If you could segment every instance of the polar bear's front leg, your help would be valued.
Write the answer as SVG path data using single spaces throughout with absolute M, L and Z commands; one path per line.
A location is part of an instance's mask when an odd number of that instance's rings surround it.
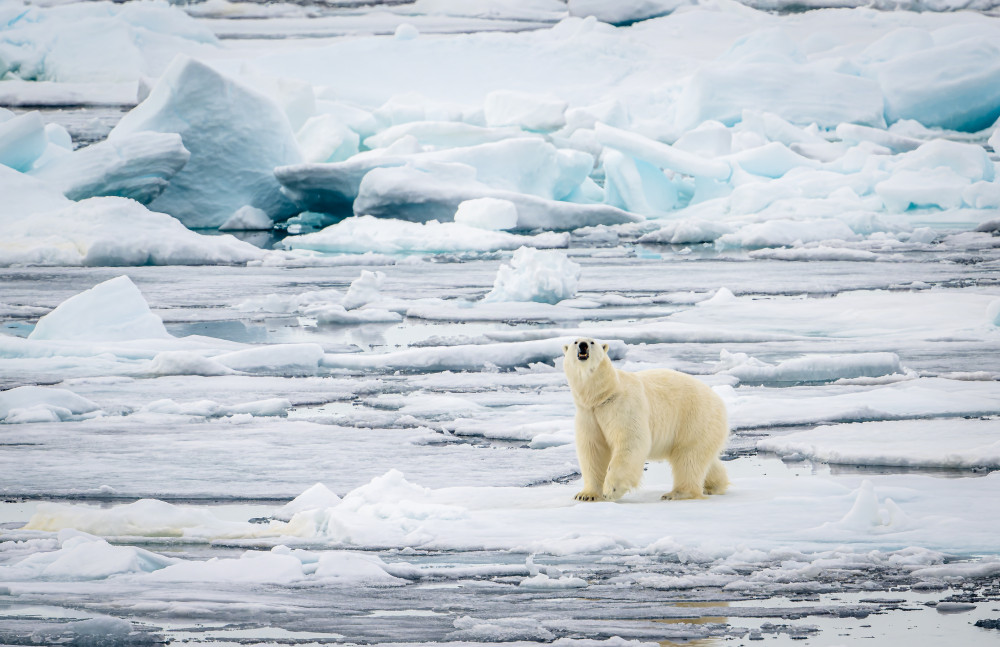
M 575 421 L 575 433 L 577 453 L 585 488 L 575 495 L 575 499 L 581 501 L 593 501 L 601 499 L 605 475 L 611 455 L 611 451 L 592 412 L 578 408 Z
M 612 436 L 612 456 L 604 480 L 603 495 L 606 500 L 613 501 L 620 498 L 629 491 L 638 487 L 642 478 L 645 462 L 649 454 L 649 446 L 650 442 L 648 430 L 638 426 L 634 429 L 628 428 L 619 428 Z

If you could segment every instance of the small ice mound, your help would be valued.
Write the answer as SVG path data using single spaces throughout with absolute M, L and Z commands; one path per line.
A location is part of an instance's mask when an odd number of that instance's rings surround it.
M 44 422 L 55 422 L 73 419 L 88 414 L 100 415 L 100 409 L 95 403 L 68 390 L 34 386 L 20 386 L 0 393 L 0 422 L 9 423 Z
M 293 516 L 299 512 L 324 509 L 336 506 L 340 503 L 341 498 L 321 483 L 316 483 L 294 499 L 279 509 L 272 515 L 274 519 L 282 521 L 290 521 Z
M 783 361 L 775 365 L 763 362 L 744 353 L 731 353 L 722 349 L 716 372 L 732 375 L 744 383 L 783 382 L 817 382 L 866 377 L 872 378 L 904 373 L 897 354 L 886 352 L 862 353 L 838 355 L 818 355 L 795 358 Z
M 156 376 L 179 375 L 215 376 L 233 374 L 234 370 L 212 359 L 191 351 L 163 351 L 156 355 L 145 369 L 145 373 Z
M 732 227 L 724 223 L 711 221 L 701 218 L 694 217 L 670 222 L 663 225 L 659 230 L 645 234 L 639 238 L 639 243 L 655 243 L 681 245 L 713 242 L 722 236 L 733 231 Z
M 487 302 L 525 302 L 532 301 L 553 304 L 575 296 L 582 268 L 576 263 L 570 260 L 564 252 L 553 250 L 542 250 L 526 247 L 521 247 L 515 251 L 509 265 L 503 263 L 498 270 L 493 289 L 483 299 Z
M 492 198 L 481 198 L 464 201 L 460 203 L 454 217 L 454 222 L 476 228 L 496 231 L 512 229 L 517 226 L 518 219 L 517 208 L 515 204 L 507 200 Z
M 213 558 L 206 561 L 182 561 L 150 574 L 148 578 L 162 582 L 192 582 L 288 584 L 305 578 L 302 562 L 294 556 L 282 553 L 278 547 L 269 552 L 247 551 L 238 558 Z
M 413 40 L 419 37 L 420 33 L 418 28 L 412 24 L 408 23 L 401 23 L 396 27 L 394 34 L 394 39 L 401 41 L 406 41 Z
M 586 581 L 578 577 L 567 576 L 561 577 L 551 577 L 543 573 L 540 573 L 534 576 L 526 578 L 519 583 L 519 588 L 531 590 L 557 590 L 579 588 L 584 588 L 588 586 Z
M 990 302 L 987 307 L 987 320 L 993 324 L 991 325 L 1000 327 L 1000 299 L 997 299 Z
M 405 581 L 390 574 L 385 570 L 386 566 L 385 562 L 376 555 L 370 555 L 363 553 L 340 551 L 325 552 L 320 558 L 315 573 L 316 578 L 339 584 L 387 586 L 402 585 Z
M 0 163 L 21 172 L 29 170 L 34 162 L 40 157 L 45 150 L 48 141 L 45 131 L 45 125 L 38 111 L 33 111 L 4 120 L 0 120 Z
M 378 271 L 374 272 L 362 269 L 360 276 L 352 282 L 341 304 L 347 310 L 352 310 L 361 306 L 381 300 L 380 290 L 385 278 L 385 273 Z
M 394 323 L 402 320 L 403 316 L 396 312 L 378 308 L 363 308 L 348 310 L 341 305 L 335 304 L 318 304 L 305 309 L 301 312 L 307 317 L 314 318 L 318 324 L 335 325 L 352 325 L 376 323 Z
M 57 503 L 40 503 L 24 530 L 56 531 L 70 529 L 107 537 L 122 536 L 179 537 L 194 529 L 210 530 L 220 533 L 226 524 L 207 511 L 182 507 L 154 499 L 143 499 L 132 503 L 106 509 Z
M 703 306 L 715 306 L 728 304 L 737 300 L 737 298 L 731 290 L 723 286 L 717 289 L 713 296 L 703 301 L 698 302 L 696 305 L 700 307 Z
M 150 573 L 174 564 L 177 560 L 131 546 L 115 546 L 102 539 L 70 530 L 59 532 L 60 549 L 51 552 L 35 553 L 20 561 L 1 569 L 4 573 L 3 578 L 14 580 L 36 579 L 70 581 L 99 580 L 126 573 Z
M 144 297 L 128 276 L 122 275 L 69 298 L 39 320 L 27 339 L 38 340 L 94 341 L 121 341 L 141 339 L 163 339 L 172 338 L 166 330 L 160 318 L 152 313 Z
M 216 356 L 214 360 L 233 370 L 250 373 L 274 373 L 315 374 L 324 355 L 322 345 L 310 343 L 299 344 L 279 344 L 262 346 L 231 352 Z
M 494 642 L 521 641 L 550 642 L 554 640 L 556 636 L 542 625 L 541 621 L 535 618 L 527 617 L 511 617 L 482 619 L 469 616 L 461 616 L 454 621 L 455 631 L 445 636 L 447 640 L 459 642 Z
M 269 230 L 273 228 L 274 223 L 264 210 L 249 205 L 245 205 L 235 211 L 219 228 L 222 231 L 231 231 L 235 230 L 248 231 L 258 231 Z
M 565 114 L 568 104 L 557 98 L 513 91 L 497 90 L 487 95 L 484 107 L 484 114 L 487 125 L 491 127 L 506 126 L 517 126 L 530 131 L 554 131 L 565 125 Z
M 865 532 L 902 530 L 911 525 L 907 516 L 897 504 L 891 498 L 886 498 L 883 505 L 880 504 L 871 481 L 864 480 L 858 490 L 855 501 L 851 509 L 839 522 L 833 525 L 846 529 Z

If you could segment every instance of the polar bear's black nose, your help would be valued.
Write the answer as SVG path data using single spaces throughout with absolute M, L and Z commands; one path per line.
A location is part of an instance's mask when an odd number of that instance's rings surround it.
M 578 359 L 582 360 L 586 360 L 589 356 L 589 346 L 588 342 L 584 341 L 580 341 L 578 344 Z

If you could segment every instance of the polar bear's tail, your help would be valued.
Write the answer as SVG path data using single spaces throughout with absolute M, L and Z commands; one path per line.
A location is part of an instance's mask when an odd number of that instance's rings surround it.
M 709 495 L 722 494 L 728 489 L 729 481 L 726 470 L 722 462 L 719 458 L 715 458 L 709 468 L 705 481 L 704 488 L 704 492 Z

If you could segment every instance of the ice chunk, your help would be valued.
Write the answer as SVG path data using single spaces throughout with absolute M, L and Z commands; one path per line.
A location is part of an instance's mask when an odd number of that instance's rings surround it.
M 569 15 L 585 18 L 589 16 L 595 16 L 600 21 L 615 25 L 628 25 L 636 22 L 670 14 L 678 8 L 695 3 L 691 0 L 623 0 L 611 3 L 600 0 L 568 0 Z
M 14 77 L 26 80 L 93 83 L 125 81 L 135 82 L 142 76 L 158 76 L 178 52 L 198 52 L 217 42 L 211 31 L 178 9 L 165 3 L 115 4 L 92 3 L 82 4 L 71 3 L 60 6 L 22 8 L 4 20 L 5 29 L 0 38 L 4 62 Z
M 565 125 L 565 112 L 568 106 L 566 102 L 554 97 L 502 90 L 490 92 L 486 97 L 484 108 L 485 119 L 488 126 L 516 126 L 529 131 L 554 131 Z
M 0 164 L 0 195 L 4 196 L 0 203 L 0 224 L 4 225 L 22 220 L 30 214 L 55 210 L 72 205 L 71 201 L 67 199 L 58 191 L 46 183 Z M 4 237 L 9 239 L 13 236 L 13 232 L 5 229 Z M 2 262 L 2 252 L 0 252 L 0 262 Z
M 405 581 L 390 574 L 385 570 L 387 566 L 383 560 L 376 555 L 361 553 L 341 551 L 330 551 L 325 553 L 320 557 L 314 577 L 335 583 L 342 584 L 375 586 L 398 585 L 405 583 Z
M 335 506 L 340 503 L 341 498 L 321 483 L 316 483 L 294 499 L 277 510 L 273 515 L 276 520 L 288 521 L 296 514 L 302 511 L 323 509 Z
M 864 141 L 871 142 L 877 145 L 885 147 L 896 153 L 913 151 L 925 143 L 921 140 L 897 134 L 878 128 L 845 123 L 837 126 L 836 133 L 841 140 L 851 143 L 858 143 Z
M 515 251 L 509 265 L 503 263 L 498 270 L 493 288 L 483 299 L 488 302 L 499 301 L 534 301 L 553 304 L 575 295 L 581 272 L 580 266 L 568 258 L 564 252 L 553 250 L 539 250 L 527 247 L 521 247 Z
M 122 340 L 170 338 L 160 318 L 152 313 L 142 294 L 128 276 L 123 275 L 99 284 L 66 300 L 51 312 L 40 319 L 27 338 L 35 340 L 122 341 Z
M 383 148 L 393 145 L 404 138 L 413 138 L 420 146 L 441 149 L 474 146 L 508 139 L 521 138 L 531 135 L 516 127 L 503 127 L 491 128 L 462 122 L 444 121 L 417 121 L 392 126 L 365 139 L 363 144 L 370 149 Z
M 34 162 L 41 156 L 45 149 L 48 141 L 45 130 L 45 125 L 37 111 L 32 111 L 0 122 L 0 163 L 21 172 L 29 170 Z
M 273 171 L 276 166 L 295 164 L 302 159 L 286 116 L 270 99 L 220 74 L 203 63 L 181 56 L 168 68 L 144 102 L 125 115 L 108 137 L 113 141 L 141 131 L 179 133 L 191 155 L 190 160 L 158 198 L 151 203 L 151 208 L 174 216 L 190 227 L 217 227 L 225 222 L 236 209 L 249 205 L 263 210 L 273 220 L 282 220 L 298 211 L 281 192 Z
M 308 375 L 315 374 L 324 353 L 321 345 L 310 343 L 276 344 L 235 351 L 215 356 L 213 359 L 223 365 L 238 371 L 254 373 L 266 373 Z
M 320 114 L 309 118 L 297 133 L 296 137 L 302 152 L 303 161 L 307 163 L 315 163 L 338 162 L 343 161 L 358 153 L 360 138 L 357 133 L 332 114 Z
M 356 370 L 389 372 L 398 370 L 427 372 L 440 371 L 480 371 L 486 366 L 503 369 L 528 366 L 540 362 L 550 363 L 562 356 L 562 345 L 573 340 L 568 337 L 542 340 L 491 344 L 466 344 L 453 346 L 414 348 L 386 353 L 372 354 L 327 354 L 323 360 L 323 366 Z M 628 350 L 622 341 L 609 340 L 609 355 L 614 361 L 623 358 Z
M 833 128 L 845 122 L 874 126 L 884 126 L 882 90 L 871 80 L 800 64 L 756 63 L 727 62 L 707 65 L 698 70 L 682 91 L 677 104 L 677 127 L 688 130 L 710 119 L 731 125 L 739 121 L 744 109 L 771 112 L 795 124 L 817 123 L 820 127 Z
M 634 159 L 613 149 L 605 151 L 603 158 L 605 177 L 605 203 L 632 212 L 651 216 L 663 214 L 677 207 L 678 199 L 678 190 L 671 180 L 657 167 L 640 159 Z
M 913 119 L 926 126 L 973 132 L 989 127 L 1000 117 L 1000 46 L 982 37 L 974 37 L 967 40 L 902 54 L 882 63 L 872 65 L 871 70 L 884 92 L 886 117 L 890 123 L 903 119 Z
M 302 562 L 294 556 L 273 551 L 268 552 L 248 551 L 236 559 L 215 557 L 205 561 L 180 561 L 149 574 L 150 579 L 161 582 L 208 582 L 231 583 L 271 583 L 288 584 L 305 578 Z
M 791 150 L 783 144 L 778 142 L 772 142 L 763 146 L 752 148 L 733 155 L 729 159 L 736 163 L 744 170 L 754 175 L 772 178 L 779 178 L 793 169 L 805 167 L 819 167 L 818 163 Z
M 931 420 L 883 421 L 850 423 L 831 426 L 826 425 L 758 441 L 758 449 L 785 455 L 795 454 L 813 459 L 836 464 L 953 468 L 1000 467 L 1000 442 L 995 435 L 995 421 L 975 419 L 936 419 Z
M 204 509 L 186 508 L 151 499 L 143 499 L 133 503 L 98 509 L 90 506 L 72 505 L 57 503 L 40 503 L 35 513 L 24 528 L 28 530 L 55 531 L 70 529 L 102 536 L 145 536 L 180 537 L 189 532 L 210 529 L 216 532 L 222 531 L 228 526 Z
M 306 317 L 314 318 L 318 324 L 343 325 L 353 325 L 371 323 L 390 323 L 403 320 L 403 316 L 396 312 L 384 309 L 367 307 L 350 310 L 339 304 L 320 304 L 305 308 L 302 312 Z
M 144 371 L 152 375 L 189 375 L 212 376 L 232 374 L 234 370 L 212 359 L 191 351 L 164 351 L 157 354 Z
M 374 170 L 382 170 L 409 164 L 426 174 L 436 172 L 439 176 L 448 168 L 462 176 L 465 183 L 474 182 L 479 189 L 476 193 L 488 193 L 495 190 L 530 194 L 541 198 L 561 200 L 567 197 L 586 180 L 593 167 L 593 157 L 584 152 L 559 149 L 539 138 L 519 137 L 507 140 L 432 152 L 419 152 L 415 139 L 408 136 L 395 141 L 389 149 L 363 153 L 341 163 L 291 165 L 274 169 L 275 174 L 287 193 L 302 208 L 335 214 L 348 210 L 361 193 L 362 184 Z M 454 204 L 448 214 L 440 214 L 434 219 L 445 220 L 453 215 L 460 199 L 449 201 Z M 355 205 L 354 214 L 363 215 L 370 212 Z M 370 195 L 362 201 L 374 199 Z
M 101 410 L 97 404 L 66 389 L 31 386 L 20 386 L 4 391 L 0 391 L 0 422 L 14 423 L 19 422 L 56 421 L 72 419 Z
M 799 245 L 803 243 L 831 240 L 857 241 L 859 237 L 843 220 L 829 219 L 802 221 L 776 219 L 764 222 L 745 225 L 734 232 L 725 234 L 716 240 L 716 246 L 722 249 L 733 247 L 755 248 Z
M 113 546 L 105 540 L 78 533 L 63 531 L 59 536 L 61 545 L 58 550 L 33 554 L 17 562 L 0 568 L 4 579 L 15 580 L 44 579 L 62 581 L 75 581 L 98 580 L 129 573 L 149 573 L 174 564 L 177 560 L 131 546 Z M 104 632 L 110 628 L 104 624 L 99 634 L 107 636 Z
M 639 238 L 639 243 L 686 244 L 706 243 L 712 242 L 724 235 L 733 231 L 732 226 L 726 223 L 711 221 L 701 218 L 694 217 L 678 220 L 670 221 L 663 225 L 659 230 L 645 234 Z
M 848 355 L 822 355 L 789 359 L 775 365 L 769 364 L 748 356 L 744 353 L 733 353 L 723 350 L 720 355 L 720 364 L 715 370 L 737 377 L 743 383 L 784 382 L 808 382 L 831 381 L 843 378 L 870 377 L 877 377 L 904 372 L 895 353 L 863 353 Z
M 917 171 L 901 170 L 875 186 L 875 191 L 889 210 L 899 212 L 905 211 L 911 207 L 937 207 L 943 209 L 951 209 L 959 207 L 963 204 L 963 196 L 971 185 L 970 181 L 947 167 L 939 167 L 934 169 Z
M 329 253 L 360 253 L 373 252 L 391 254 L 424 253 L 440 253 L 464 251 L 492 251 L 504 249 L 515 249 L 524 245 L 536 247 L 563 247 L 569 244 L 568 234 L 545 233 L 534 236 L 523 236 L 502 232 L 494 232 L 455 223 L 443 223 L 435 221 L 416 223 L 362 216 L 347 219 L 314 233 L 285 238 L 282 243 L 287 249 L 306 249 Z
M 980 145 L 937 139 L 923 144 L 915 150 L 899 157 L 893 168 L 897 170 L 920 170 L 942 168 L 947 168 L 972 182 L 983 181 L 993 181 L 995 177 L 995 167 L 989 156 Z
M 608 205 L 571 203 L 552 200 L 513 191 L 493 188 L 475 179 L 475 168 L 454 164 L 438 165 L 421 168 L 411 166 L 376 169 L 368 173 L 362 181 L 358 196 L 354 203 L 354 214 L 386 218 L 397 218 L 418 222 L 452 220 L 460 202 L 487 197 L 510 201 L 516 205 L 518 216 L 517 229 L 567 230 L 602 224 L 618 224 L 638 221 L 639 217 Z
M 706 121 L 695 128 L 686 132 L 673 143 L 675 148 L 696 154 L 703 157 L 712 158 L 730 154 L 732 150 L 732 131 L 720 122 L 714 121 Z M 748 117 L 744 115 L 744 122 Z
M 516 205 L 510 201 L 493 198 L 480 198 L 461 202 L 458 206 L 454 218 L 455 223 L 477 228 L 496 231 L 516 228 L 518 219 Z
M 341 303 L 344 308 L 350 310 L 371 303 L 379 301 L 381 297 L 379 291 L 385 279 L 385 274 L 380 271 L 374 272 L 362 269 L 360 276 L 351 283 L 348 290 Z
M 725 181 L 731 177 L 732 169 L 726 162 L 707 159 L 700 156 L 645 137 L 641 135 L 604 124 L 597 124 L 594 129 L 599 142 L 604 145 L 641 160 L 644 160 L 659 167 L 687 175 Z
M 55 186 L 73 201 L 98 196 L 121 196 L 147 204 L 163 192 L 170 180 L 189 160 L 190 154 L 184 147 L 180 136 L 173 133 L 143 132 L 97 143 L 60 157 L 32 171 L 32 175 Z
M 269 230 L 273 228 L 274 223 L 264 210 L 249 205 L 245 205 L 234 212 L 219 228 L 221 231 L 240 230 Z
M 264 251 L 229 235 L 205 236 L 191 231 L 173 217 L 151 211 L 135 201 L 117 197 L 91 198 L 75 204 L 51 188 L 47 195 L 42 182 L 18 173 L 22 185 L 12 194 L 13 206 L 22 204 L 32 209 L 27 217 L 21 213 L 9 214 L 10 204 L 0 205 L 0 221 L 16 214 L 19 218 L 4 225 L 4 235 L 0 240 L 0 264 L 26 263 L 44 265 L 89 265 L 112 266 L 135 265 L 190 265 L 246 262 L 264 257 Z M 4 173 L 0 170 L 0 187 L 4 184 Z
M 409 23 L 400 23 L 397 27 L 394 33 L 394 38 L 397 40 L 407 41 L 416 39 L 420 33 L 417 27 Z

